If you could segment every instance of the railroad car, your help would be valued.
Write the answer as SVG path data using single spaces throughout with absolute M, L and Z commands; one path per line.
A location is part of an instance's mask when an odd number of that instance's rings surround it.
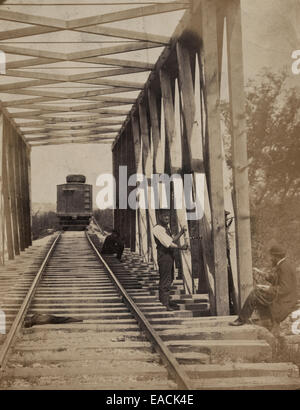
M 59 219 L 59 222 L 63 230 L 84 230 L 89 223 L 89 221 L 92 215 L 92 185 L 86 184 L 86 179 L 84 175 L 68 175 L 66 178 L 66 183 L 64 184 L 57 185 L 57 215 Z

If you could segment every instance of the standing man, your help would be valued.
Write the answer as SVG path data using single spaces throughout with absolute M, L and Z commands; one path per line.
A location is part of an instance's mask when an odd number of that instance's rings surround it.
M 160 278 L 159 283 L 159 299 L 166 307 L 169 311 L 178 309 L 178 305 L 170 300 L 170 296 L 169 294 L 172 283 L 174 279 L 174 249 L 183 250 L 187 250 L 189 246 L 185 245 L 181 247 L 176 244 L 176 243 L 186 230 L 186 228 L 182 228 L 180 232 L 175 236 L 173 238 L 169 227 L 170 219 L 169 211 L 165 210 L 160 212 L 159 218 L 159 222 L 153 229 L 153 233 L 157 248 L 157 252 L 159 271 Z
M 274 270 L 272 274 L 266 277 L 266 279 L 270 284 L 270 286 L 262 285 L 256 285 L 247 298 L 240 312 L 239 317 L 230 325 L 239 326 L 245 324 L 248 322 L 254 310 L 263 311 L 267 309 L 270 317 L 273 323 L 273 331 L 277 330 L 280 323 L 296 308 L 297 302 L 297 282 L 296 273 L 287 260 L 286 254 L 285 253 L 280 246 L 276 245 L 270 248 L 269 251 L 271 258 L 271 262 Z

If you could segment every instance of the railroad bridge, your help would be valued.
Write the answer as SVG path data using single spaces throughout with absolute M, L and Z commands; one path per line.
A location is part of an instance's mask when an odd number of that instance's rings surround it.
M 3 333 L 3 312 L 6 316 L 7 335 L 0 335 L 0 389 L 28 388 L 173 389 L 299 389 L 299 368 L 292 363 L 274 359 L 275 338 L 263 327 L 246 325 L 239 328 L 228 326 L 230 307 L 237 311 L 252 287 L 252 268 L 250 222 L 241 7 L 240 0 L 133 0 L 129 1 L 71 0 L 41 2 L 37 0 L 7 0 L 0 5 L 0 146 L 1 150 L 0 221 L 0 309 L 0 333 Z M 96 144 L 111 144 L 115 190 L 114 226 L 125 237 L 126 247 L 123 264 L 111 256 L 101 257 L 90 233 L 74 232 L 57 233 L 32 244 L 31 225 L 31 154 L 35 147 L 68 144 Z M 147 207 L 142 206 L 145 196 L 151 197 L 154 176 L 176 177 L 170 185 L 170 215 L 173 234 L 186 225 L 187 231 L 181 241 L 189 245 L 176 260 L 178 275 L 173 296 L 181 306 L 177 311 L 168 311 L 157 299 L 157 259 L 152 232 L 158 217 L 156 208 L 150 200 Z M 229 103 L 230 139 L 223 142 L 223 124 L 220 103 L 225 91 Z M 176 182 L 190 188 L 185 207 L 176 205 Z M 138 206 L 129 206 L 127 200 L 133 194 Z M 127 179 L 134 175 L 139 176 L 132 186 Z M 229 211 L 231 223 L 225 221 Z M 231 168 L 226 164 L 229 155 Z
M 190 250 L 183 253 L 177 263 L 184 281 L 186 293 L 209 293 L 211 313 L 224 316 L 229 313 L 225 210 L 235 217 L 230 232 L 231 258 L 234 292 L 237 305 L 244 300 L 252 284 L 252 275 L 248 179 L 247 140 L 245 131 L 243 61 L 241 12 L 239 0 L 189 0 L 146 2 L 138 1 L 115 5 L 91 1 L 84 7 L 80 1 L 41 4 L 37 1 L 24 2 L 8 0 L 0 8 L 1 29 L 0 36 L 1 57 L 4 62 L 0 84 L 1 102 L 0 144 L 2 157 L 1 178 L 1 262 L 14 257 L 31 245 L 31 215 L 30 162 L 31 151 L 36 147 L 70 143 L 112 143 L 114 177 L 119 184 L 119 166 L 127 166 L 128 174 L 144 174 L 149 182 L 152 174 L 191 175 L 193 179 L 193 195 L 195 199 L 195 181 L 198 175 L 202 182 L 204 217 L 187 222 L 186 209 L 171 209 L 173 232 L 185 225 L 189 227 L 185 238 Z M 114 224 L 125 236 L 126 246 L 142 255 L 145 261 L 156 261 L 155 248 L 151 231 L 156 222 L 156 209 L 131 209 L 119 199 L 117 188 Z M 227 169 L 221 133 L 220 95 L 223 83 L 227 84 L 232 121 L 231 138 L 232 176 Z

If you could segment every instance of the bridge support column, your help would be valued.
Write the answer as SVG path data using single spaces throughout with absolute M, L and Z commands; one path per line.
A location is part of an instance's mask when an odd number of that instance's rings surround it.
M 14 251 L 15 255 L 20 255 L 19 227 L 19 220 L 17 210 L 17 203 L 16 180 L 16 174 L 15 170 L 16 166 L 14 159 L 15 159 L 15 149 L 16 151 L 15 134 L 14 129 L 9 125 L 11 124 L 6 124 L 5 131 L 7 134 L 7 162 L 8 182 L 9 180 L 8 187 L 10 200 L 12 221 L 12 227 L 14 247 Z
M 153 174 L 178 175 L 177 179 L 184 182 L 183 175 L 190 174 L 192 178 L 192 191 L 190 201 L 198 197 L 196 180 L 201 180 L 200 202 L 205 213 L 192 222 L 187 216 L 190 209 L 175 209 L 175 184 L 171 182 L 170 215 L 174 234 L 183 226 L 188 226 L 188 233 L 184 240 L 190 245 L 190 251 L 181 253 L 178 265 L 182 271 L 187 293 L 208 293 L 211 314 L 228 315 L 232 306 L 232 297 L 238 293 L 242 302 L 252 284 L 251 244 L 250 235 L 247 148 L 244 108 L 240 2 L 236 0 L 194 0 L 176 29 L 172 39 L 156 64 L 144 88 L 132 109 L 113 146 L 114 153 L 123 148 L 121 141 L 132 135 L 135 159 L 135 170 L 148 178 Z M 236 245 L 231 242 L 232 268 L 230 272 L 225 210 L 233 210 L 230 186 L 228 180 L 229 173 L 225 159 L 221 128 L 220 89 L 222 80 L 222 58 L 224 51 L 224 38 L 225 17 L 227 30 L 227 44 L 230 102 L 232 117 L 233 186 L 235 226 L 230 232 L 236 234 Z M 136 248 L 147 261 L 154 253 L 152 230 L 156 212 L 137 209 L 136 214 Z M 127 154 L 127 163 L 131 159 Z M 232 276 L 234 285 L 232 290 Z
M 227 26 L 227 43 L 230 103 L 232 123 L 231 131 L 232 141 L 232 160 L 233 182 L 233 193 L 236 221 L 237 256 L 237 260 L 239 276 L 239 298 L 240 306 L 245 301 L 253 286 L 251 238 L 248 171 L 247 142 L 245 106 L 242 38 L 241 13 L 240 0 L 231 0 L 227 2 L 226 12 Z
M 129 128 L 132 135 L 133 142 L 134 148 L 134 169 L 135 173 L 140 173 L 142 170 L 142 160 L 141 141 L 138 118 L 136 115 L 131 115 L 130 119 Z M 140 214 L 138 208 L 135 211 L 135 226 L 136 230 L 135 241 L 135 251 L 142 255 L 143 255 L 142 235 L 141 228 Z
M 202 55 L 204 65 L 205 79 L 205 94 L 207 114 L 206 122 L 209 174 L 209 182 L 210 198 L 212 217 L 212 235 L 214 254 L 215 278 L 216 308 L 217 315 L 225 315 L 229 314 L 228 269 L 227 264 L 226 241 L 224 209 L 223 161 L 221 135 L 220 112 L 219 106 L 220 100 L 219 67 L 219 53 L 217 32 L 218 30 L 216 0 L 201 2 L 202 26 L 202 38 L 203 42 Z
M 152 206 L 151 201 L 151 185 L 152 181 L 151 178 L 153 171 L 153 154 L 151 150 L 150 135 L 150 125 L 148 119 L 148 112 L 147 98 L 139 105 L 139 112 L 142 146 L 143 172 L 147 180 L 147 189 L 145 193 L 147 197 L 147 208 L 144 212 L 145 217 L 145 222 L 147 225 L 147 230 L 148 258 L 147 256 L 148 261 L 153 261 L 157 267 L 157 261 L 156 244 L 153 236 L 151 233 L 153 228 L 156 224 L 156 215 L 155 210 Z
M 12 259 L 27 247 L 32 244 L 31 231 L 31 211 L 30 178 L 30 150 L 16 130 L 5 115 L 6 114 L 0 113 L 0 129 L 1 165 L 0 169 L 1 177 L 0 202 L 0 212 L 1 222 L 0 227 L 1 261 L 4 265 L 6 259 Z

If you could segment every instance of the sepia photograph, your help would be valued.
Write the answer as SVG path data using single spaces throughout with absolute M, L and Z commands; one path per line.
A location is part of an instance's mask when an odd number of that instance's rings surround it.
M 0 391 L 98 390 L 104 407 L 199 407 L 201 391 L 300 390 L 300 0 L 0 0 Z

